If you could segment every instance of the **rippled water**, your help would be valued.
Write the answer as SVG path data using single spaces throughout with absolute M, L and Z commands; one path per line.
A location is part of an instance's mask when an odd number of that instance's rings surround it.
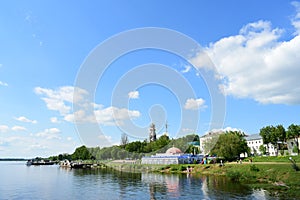
M 58 166 L 33 166 L 27 167 L 24 162 L 0 162 L 0 175 L 1 179 L 0 186 L 0 199 L 111 199 L 205 199 L 271 199 L 266 192 L 259 190 L 252 190 L 240 184 L 233 183 L 224 178 L 211 176 L 179 175 L 175 174 L 171 175 L 130 173 L 120 172 L 104 169 L 99 170 L 65 169 Z

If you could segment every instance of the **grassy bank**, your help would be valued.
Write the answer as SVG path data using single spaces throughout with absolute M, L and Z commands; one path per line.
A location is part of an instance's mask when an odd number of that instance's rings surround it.
M 270 159 L 271 163 L 266 163 L 266 159 L 262 159 L 261 162 L 256 161 L 251 163 L 245 162 L 242 164 L 230 163 L 226 163 L 225 166 L 221 167 L 217 164 L 202 165 L 196 164 L 165 165 L 145 165 L 129 163 L 118 163 L 110 162 L 106 163 L 107 166 L 119 171 L 136 172 L 147 172 L 170 173 L 187 173 L 187 168 L 192 168 L 192 173 L 202 175 L 211 175 L 224 176 L 232 181 L 247 185 L 253 188 L 262 188 L 268 190 L 271 194 L 279 197 L 283 195 L 286 198 L 295 198 L 300 196 L 300 171 L 295 171 L 294 169 L 288 161 L 274 162 L 275 161 Z
M 118 163 L 114 162 L 108 162 L 104 164 L 106 165 L 106 166 L 114 169 L 119 171 L 132 172 L 139 172 L 137 173 L 144 172 L 156 172 L 163 168 L 166 165 L 150 165 L 126 163 L 127 162 L 121 163 L 123 162 Z
M 258 164 L 227 164 L 221 168 L 218 164 L 212 165 L 169 165 L 161 168 L 161 172 L 166 173 L 186 173 L 186 168 L 189 167 L 193 168 L 192 173 L 196 174 L 217 175 L 221 176 L 225 176 L 232 181 L 237 182 L 248 185 L 253 188 L 262 188 L 268 190 L 272 195 L 281 196 L 292 198 L 300 197 L 300 171 L 295 171 L 287 161 L 286 163 Z

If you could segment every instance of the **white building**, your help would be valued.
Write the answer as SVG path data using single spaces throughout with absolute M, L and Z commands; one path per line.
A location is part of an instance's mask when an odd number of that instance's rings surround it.
M 199 138 L 200 140 L 200 152 L 205 155 L 207 155 L 214 146 L 215 145 L 220 134 L 226 133 L 222 131 L 217 131 L 219 132 L 208 132 L 208 133 L 204 135 Z
M 266 148 L 266 152 L 268 152 L 270 156 L 276 156 L 276 150 L 272 144 L 270 144 L 269 143 L 268 148 L 266 144 L 263 144 L 263 140 L 261 136 L 258 134 L 254 134 L 246 137 L 245 138 L 247 142 L 248 147 L 250 148 L 251 154 L 252 155 L 256 155 L 254 154 L 261 155 L 262 155 L 263 151 L 262 153 L 259 149 L 259 147 L 262 145 Z
M 199 155 L 197 155 L 183 154 L 181 150 L 178 148 L 174 147 L 167 149 L 166 153 L 158 153 L 149 157 L 142 157 L 141 165 L 142 164 L 191 164 L 195 162 L 200 163 L 202 160 L 203 156 Z

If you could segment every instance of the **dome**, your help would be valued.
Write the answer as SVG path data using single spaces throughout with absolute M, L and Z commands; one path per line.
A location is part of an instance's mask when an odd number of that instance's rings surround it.
M 169 148 L 166 152 L 166 154 L 182 154 L 182 152 L 179 148 L 173 147 L 171 148 Z

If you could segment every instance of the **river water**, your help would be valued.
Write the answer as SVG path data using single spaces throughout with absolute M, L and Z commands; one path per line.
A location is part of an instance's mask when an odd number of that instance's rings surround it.
M 0 175 L 1 179 L 0 186 L 0 199 L 96 199 L 157 199 L 259 199 L 272 199 L 264 190 L 252 190 L 240 184 L 229 181 L 223 177 L 187 175 L 179 175 L 177 174 L 167 175 L 148 173 L 128 173 L 105 169 L 81 170 L 83 169 L 69 169 L 61 168 L 57 165 L 49 166 L 26 166 L 24 162 L 0 162 Z

